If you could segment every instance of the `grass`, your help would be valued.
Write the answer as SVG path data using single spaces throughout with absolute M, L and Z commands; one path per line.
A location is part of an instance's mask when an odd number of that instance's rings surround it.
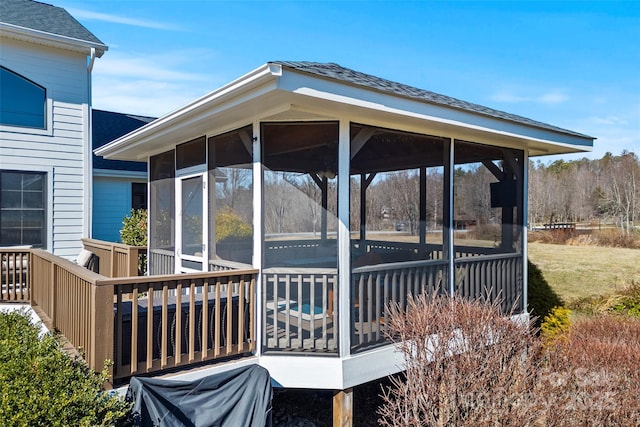
M 640 282 L 640 250 L 636 249 L 614 248 L 591 246 L 571 246 L 539 243 L 535 242 L 528 245 L 529 259 L 539 266 L 551 287 L 569 304 L 579 299 L 605 295 L 620 291 Z

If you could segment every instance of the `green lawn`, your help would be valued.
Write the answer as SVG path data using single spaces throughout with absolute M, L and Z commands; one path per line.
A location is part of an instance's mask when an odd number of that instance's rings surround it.
M 589 246 L 572 246 L 536 243 L 529 243 L 529 259 L 540 267 L 545 277 L 554 290 L 568 303 L 580 298 L 608 294 L 615 292 L 631 285 L 640 283 L 640 250 L 634 249 L 612 248 Z

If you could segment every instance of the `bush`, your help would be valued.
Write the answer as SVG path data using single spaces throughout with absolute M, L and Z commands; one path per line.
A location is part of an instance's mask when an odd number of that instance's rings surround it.
M 129 215 L 123 219 L 123 227 L 120 231 L 120 237 L 123 244 L 134 246 L 147 246 L 147 211 L 143 209 L 135 210 L 132 209 Z
M 582 317 L 575 320 L 565 339 L 558 341 L 547 354 L 541 370 L 538 399 L 547 399 L 545 406 L 550 409 L 545 412 L 545 425 L 556 426 L 590 425 L 605 426 L 640 426 L 640 342 L 640 319 L 606 315 L 604 316 Z
M 563 307 L 553 307 L 549 313 L 542 320 L 540 328 L 543 339 L 544 338 L 545 342 L 551 344 L 566 336 L 570 329 L 571 325 L 570 315 L 571 311 L 567 308 Z
M 123 221 L 123 227 L 120 232 L 120 235 L 122 243 L 133 246 L 147 246 L 147 240 L 148 218 L 147 210 L 143 209 L 135 210 L 132 209 L 130 215 L 126 216 Z M 141 276 L 146 274 L 147 268 L 147 258 L 146 254 L 140 254 L 138 261 L 138 275 Z
M 379 410 L 381 424 L 385 426 L 469 426 L 522 425 L 522 420 L 533 420 L 537 412 L 529 400 L 536 385 L 537 366 L 535 357 L 541 349 L 539 341 L 530 331 L 529 324 L 513 322 L 501 314 L 500 304 L 486 305 L 476 301 L 466 301 L 459 297 L 430 297 L 421 295 L 409 301 L 406 313 L 397 305 L 391 305 L 388 324 L 388 334 L 397 340 L 404 355 L 406 371 L 404 376 L 391 377 L 391 386 L 383 394 L 383 404 Z
M 544 317 L 548 315 L 554 307 L 564 306 L 564 303 L 560 297 L 550 286 L 544 277 L 541 270 L 532 262 L 528 260 L 528 310 L 535 319 L 535 325 L 539 327 Z
M 252 227 L 244 222 L 231 208 L 227 207 L 216 213 L 216 241 L 219 242 L 227 240 L 235 240 L 250 239 L 252 235 Z
M 88 369 L 82 360 L 73 359 L 63 351 L 60 340 L 48 333 L 39 338 L 39 328 L 30 323 L 30 316 L 23 310 L 18 312 L 0 313 L 0 425 L 21 426 L 43 425 L 50 426 L 75 426 L 120 425 L 127 421 L 131 405 L 119 397 L 110 395 L 102 390 L 102 385 L 107 379 L 107 371 L 98 374 Z
M 529 324 L 515 323 L 501 314 L 499 307 L 456 298 L 420 296 L 409 301 L 406 312 L 396 305 L 392 306 L 386 323 L 388 335 L 397 341 L 404 356 L 406 373 L 390 378 L 391 385 L 384 389 L 379 410 L 380 423 L 385 426 L 471 426 L 478 427 L 504 425 L 555 426 L 591 425 L 604 426 L 640 426 L 640 319 L 618 316 L 606 316 L 576 320 L 563 339 L 545 349 Z

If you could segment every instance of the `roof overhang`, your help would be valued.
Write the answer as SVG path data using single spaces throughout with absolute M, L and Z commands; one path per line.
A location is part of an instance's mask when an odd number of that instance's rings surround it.
M 108 48 L 106 45 L 55 34 L 19 26 L 7 23 L 0 23 L 0 33 L 5 37 L 37 44 L 83 53 L 87 55 L 91 54 L 91 49 L 94 48 L 97 57 L 101 57 Z
M 532 155 L 560 154 L 591 151 L 594 138 L 569 131 L 565 132 L 525 124 L 413 99 L 330 78 L 323 77 L 303 72 L 275 63 L 268 63 L 230 83 L 96 150 L 95 153 L 108 159 L 133 160 L 145 160 L 148 156 L 168 150 L 177 144 L 202 135 L 214 135 L 258 121 L 311 120 L 335 120 L 344 119 L 354 122 L 430 135 L 526 150 Z

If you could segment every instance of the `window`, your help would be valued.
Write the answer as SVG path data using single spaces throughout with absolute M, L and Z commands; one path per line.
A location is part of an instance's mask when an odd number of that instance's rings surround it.
M 46 173 L 3 171 L 0 174 L 0 246 L 23 245 L 31 245 L 42 248 L 46 247 Z
M 0 86 L 2 89 L 0 92 L 0 125 L 5 125 L 41 129 L 46 129 L 46 90 L 41 86 L 15 73 L 4 67 L 0 66 Z
M 132 193 L 131 207 L 136 210 L 141 209 L 147 209 L 147 183 L 132 183 Z

